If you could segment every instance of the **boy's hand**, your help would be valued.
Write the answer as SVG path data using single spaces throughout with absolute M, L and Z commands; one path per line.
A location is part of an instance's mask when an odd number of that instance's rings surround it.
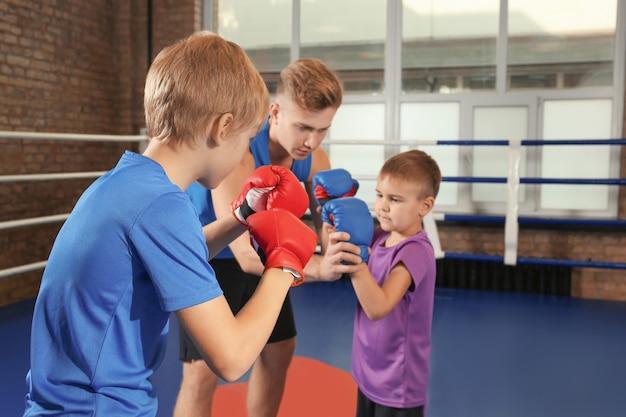
M 248 225 L 246 220 L 251 214 L 272 208 L 282 208 L 288 210 L 298 218 L 302 217 L 308 207 L 308 196 L 297 178 L 289 169 L 277 166 L 262 166 L 255 170 L 247 179 L 240 195 L 231 205 L 235 218 L 244 225 Z

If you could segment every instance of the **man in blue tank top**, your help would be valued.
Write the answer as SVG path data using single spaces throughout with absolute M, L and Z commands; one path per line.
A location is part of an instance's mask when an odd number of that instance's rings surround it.
M 242 182 L 257 166 L 274 165 L 289 168 L 304 185 L 309 197 L 312 222 L 318 232 L 321 254 L 315 254 L 305 267 L 305 281 L 332 281 L 340 278 L 342 274 L 352 272 L 357 266 L 343 264 L 325 255 L 329 236 L 323 235 L 320 216 L 311 180 L 317 172 L 330 169 L 329 155 L 319 146 L 325 137 L 342 99 L 342 86 L 336 75 L 317 59 L 300 59 L 292 63 L 281 72 L 275 99 L 270 105 L 270 113 L 262 129 L 250 143 L 250 152 L 245 154 L 238 168 L 218 187 L 211 192 L 196 184 L 191 186 L 187 191 L 198 210 L 201 222 L 205 224 L 215 219 L 231 215 L 230 204 L 241 189 Z M 288 367 L 296 347 L 296 329 L 290 300 L 287 296 L 274 330 L 254 366 L 249 378 L 247 405 L 248 415 L 256 417 L 276 417 L 283 394 Z M 226 298 L 235 315 L 247 301 L 256 288 L 263 267 L 245 234 L 211 260 Z M 214 391 L 217 387 L 218 378 L 204 363 L 188 335 L 181 331 L 180 358 L 183 362 L 183 378 L 174 413 L 174 417 L 210 416 Z

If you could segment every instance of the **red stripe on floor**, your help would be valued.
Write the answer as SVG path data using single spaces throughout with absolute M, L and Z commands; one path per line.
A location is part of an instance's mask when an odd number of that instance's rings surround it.
M 278 417 L 351 417 L 355 415 L 357 387 L 349 373 L 314 359 L 296 356 L 292 361 L 288 373 L 286 386 Z M 246 417 L 245 402 L 247 387 L 247 382 L 239 382 L 218 386 L 214 399 L 213 408 L 213 417 Z

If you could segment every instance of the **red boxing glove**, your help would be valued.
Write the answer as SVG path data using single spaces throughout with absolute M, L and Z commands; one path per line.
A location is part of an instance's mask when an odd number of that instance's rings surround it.
M 231 205 L 235 217 L 240 223 L 247 225 L 247 217 L 254 213 L 273 208 L 284 208 L 299 218 L 303 216 L 308 207 L 308 195 L 298 179 L 290 170 L 284 167 L 271 166 L 262 166 L 255 170 L 247 179 L 240 195 Z
M 252 243 L 264 264 L 266 269 L 277 267 L 287 268 L 295 277 L 292 287 L 301 284 L 304 280 L 304 267 L 315 251 L 317 243 L 317 235 L 304 223 L 290 212 L 281 208 L 277 209 L 270 209 L 253 214 L 248 219 L 248 225 Z

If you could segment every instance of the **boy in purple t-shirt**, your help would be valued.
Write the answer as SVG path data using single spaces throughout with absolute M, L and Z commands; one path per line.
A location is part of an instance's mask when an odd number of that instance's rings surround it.
M 421 221 L 433 208 L 441 180 L 440 168 L 428 154 L 418 150 L 411 150 L 396 155 L 386 161 L 379 174 L 376 189 L 375 214 L 380 224 L 373 234 L 369 259 L 358 271 L 349 274 L 358 300 L 354 328 L 352 358 L 352 374 L 358 386 L 357 417 L 423 417 L 427 398 L 432 317 L 436 270 L 434 250 Z M 338 219 L 339 209 L 333 215 L 335 227 L 339 230 L 338 222 L 345 219 L 342 230 L 352 234 L 351 243 L 371 218 L 353 212 L 343 219 Z M 343 205 L 339 198 L 331 204 Z M 346 250 L 345 241 L 341 249 Z

